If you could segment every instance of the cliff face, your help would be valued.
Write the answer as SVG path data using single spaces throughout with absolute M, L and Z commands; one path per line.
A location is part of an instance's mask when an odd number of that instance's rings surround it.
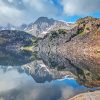
M 90 17 L 86 17 L 86 18 L 81 19 L 77 21 L 72 29 L 68 30 L 63 30 L 53 31 L 45 36 L 44 38 L 40 40 L 39 44 L 39 48 L 40 52 L 39 51 L 40 56 L 44 59 L 45 62 L 50 65 L 54 64 L 56 64 L 52 66 L 59 66 L 58 67 L 58 69 L 63 67 L 60 66 L 64 66 L 64 68 L 66 68 L 71 69 L 74 74 L 77 74 L 79 80 L 82 85 L 83 83 L 88 86 L 100 86 L 100 19 L 98 19 Z M 47 56 L 48 60 L 44 58 L 46 58 Z M 69 67 L 69 65 L 71 66 L 73 67 Z M 73 70 L 74 67 L 74 72 Z
M 88 59 L 90 63 L 89 62 L 88 67 L 91 63 L 92 66 L 90 67 L 93 67 L 95 65 L 95 69 L 97 64 L 97 68 L 98 67 L 100 63 L 99 64 L 100 58 L 99 54 L 100 48 L 100 19 L 96 19 L 90 18 L 87 17 L 87 18 L 82 19 L 78 21 L 77 22 L 77 28 L 78 26 L 77 31 L 78 35 L 73 38 L 72 39 L 72 40 L 62 45 L 61 44 L 59 48 L 62 54 L 67 55 L 68 58 L 72 57 L 70 58 L 72 59 L 73 57 L 73 60 L 77 58 L 78 62 L 79 60 L 78 64 L 81 60 L 83 60 L 81 61 L 86 60 L 88 64 Z M 92 65 L 93 63 L 94 65 Z
M 79 35 L 75 36 L 72 40 L 60 46 L 59 45 L 59 50 L 61 54 L 62 55 L 71 61 L 71 63 L 72 63 L 79 68 L 83 70 L 84 71 L 80 74 L 84 74 L 84 77 L 80 77 L 83 75 L 79 75 L 79 77 L 82 81 L 83 82 L 87 85 L 88 85 L 88 84 L 92 86 L 93 85 L 95 85 L 100 86 L 100 51 L 99 53 L 100 49 L 100 19 L 95 19 L 90 17 L 86 17 L 86 18 L 78 20 L 77 23 L 78 30 L 77 31 Z M 84 81 L 85 78 L 85 83 Z

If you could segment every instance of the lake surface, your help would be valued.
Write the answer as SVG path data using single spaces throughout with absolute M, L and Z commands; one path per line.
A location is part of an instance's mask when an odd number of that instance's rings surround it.
M 36 83 L 33 78 L 29 75 L 28 76 L 25 72 L 21 72 L 21 73 L 16 69 L 10 66 L 9 66 L 7 70 L 5 72 L 1 67 L 0 70 L 0 100 L 65 100 L 70 97 L 80 92 L 83 92 L 87 90 L 87 88 L 78 84 L 76 80 L 72 78 L 67 78 L 55 80 L 50 82 L 40 83 Z
M 23 65 L 31 62 L 35 60 L 36 59 L 36 55 L 34 53 L 30 52 L 26 52 L 24 51 L 17 53 L 10 52 L 2 50 L 1 52 L 0 50 L 0 100 L 66 100 L 71 97 L 81 92 L 89 91 L 87 90 L 90 89 L 82 85 L 80 85 L 77 81 L 77 80 L 72 77 L 67 76 L 62 78 L 63 79 L 58 79 L 50 81 L 51 82 L 46 81 L 43 83 L 37 83 L 31 75 L 32 74 L 26 73 L 26 70 L 21 66 Z

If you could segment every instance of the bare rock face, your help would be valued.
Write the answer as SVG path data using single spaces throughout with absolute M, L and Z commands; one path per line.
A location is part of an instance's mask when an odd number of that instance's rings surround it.
M 100 19 L 90 18 L 92 17 L 87 17 L 83 19 L 81 19 L 77 21 L 78 29 L 77 28 L 78 35 L 73 38 L 72 39 L 72 40 L 60 46 L 59 45 L 59 50 L 61 54 L 71 61 L 71 63 L 72 63 L 76 66 L 82 70 L 78 76 L 80 80 L 80 83 L 83 83 L 88 86 L 88 85 L 91 86 L 100 86 L 100 53 L 99 55 L 100 47 Z M 83 74 L 83 78 L 82 76 Z M 84 81 L 85 79 L 85 83 Z
M 60 64 L 60 66 L 65 66 L 65 68 L 69 68 L 69 65 L 73 67 L 72 69 L 74 68 L 74 72 L 73 69 L 72 72 L 77 75 L 78 79 L 78 81 L 82 84 L 86 85 L 87 86 L 93 87 L 94 86 L 100 86 L 100 19 L 90 17 L 86 17 L 82 19 L 80 19 L 75 23 L 73 28 L 69 30 L 63 30 L 53 31 L 45 36 L 44 38 L 39 41 L 39 52 L 42 58 L 43 58 L 47 57 L 43 55 L 43 53 L 47 55 L 52 63 L 52 58 L 54 62 L 55 61 L 57 61 L 56 62 L 57 67 L 59 62 Z M 47 62 L 49 61 L 44 59 L 48 64 L 51 64 Z M 65 65 L 64 62 L 67 62 Z M 54 60 L 55 58 L 56 60 Z M 60 59 L 61 58 L 63 59 Z

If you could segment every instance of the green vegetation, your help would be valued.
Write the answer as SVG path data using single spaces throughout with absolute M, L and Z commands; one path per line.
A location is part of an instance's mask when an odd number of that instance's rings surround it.
M 54 40 L 53 39 L 58 37 L 59 36 L 58 32 L 54 31 L 51 32 L 50 40 Z
M 50 64 L 52 68 L 54 68 L 58 66 L 58 63 L 54 61 L 50 61 Z
M 30 60 L 34 61 L 34 60 L 38 59 L 37 54 L 37 52 L 35 51 L 33 52 L 32 53 L 32 54 L 30 58 Z
M 38 43 L 38 39 L 36 38 L 32 38 L 31 41 L 32 41 L 32 45 L 33 47 L 37 47 Z
M 52 31 L 51 34 L 50 39 L 53 40 L 51 39 L 56 38 L 60 36 L 61 35 L 63 35 L 67 33 L 67 30 L 63 29 L 60 29 L 56 31 Z
M 65 69 L 65 67 L 63 66 L 58 66 L 57 69 L 59 71 L 64 71 Z
M 79 34 L 83 35 L 84 33 L 84 29 L 78 29 L 77 34 Z
M 97 57 L 100 57 L 100 50 L 96 50 L 95 53 Z
M 88 27 L 86 27 L 86 30 L 90 30 L 90 28 Z
M 33 46 L 25 46 L 20 49 L 22 50 L 29 51 L 33 51 Z
M 64 29 L 60 29 L 58 30 L 59 34 L 66 34 L 67 32 L 68 31 Z
M 33 43 L 31 45 L 25 46 L 21 48 L 22 50 L 31 51 L 33 52 L 34 50 L 33 50 L 35 47 L 37 47 L 38 44 L 38 39 L 34 37 L 32 39 L 30 39 L 31 42 Z M 29 41 L 29 40 L 28 41 Z
M 98 50 L 97 53 L 100 53 L 100 50 Z
M 59 33 L 58 35 L 58 32 L 54 31 L 51 32 L 51 37 L 49 38 L 54 38 L 58 37 Z

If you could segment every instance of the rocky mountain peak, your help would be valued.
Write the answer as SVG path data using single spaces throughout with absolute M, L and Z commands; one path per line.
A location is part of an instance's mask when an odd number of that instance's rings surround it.
M 34 22 L 46 22 L 50 21 L 54 22 L 55 20 L 53 18 L 49 19 L 48 17 L 40 17 Z
M 48 33 L 51 31 L 59 29 L 69 29 L 70 27 L 70 25 L 68 23 L 56 20 L 52 19 L 54 18 L 43 17 L 39 17 L 35 22 L 30 24 L 26 30 L 26 32 L 27 32 L 37 37 L 43 37 Z
M 47 24 L 52 25 L 54 24 L 55 20 L 51 18 L 50 20 L 48 17 L 39 17 L 36 21 L 30 24 L 29 27 L 32 27 L 34 25 L 38 25 L 39 26 L 43 24 L 43 23 Z

